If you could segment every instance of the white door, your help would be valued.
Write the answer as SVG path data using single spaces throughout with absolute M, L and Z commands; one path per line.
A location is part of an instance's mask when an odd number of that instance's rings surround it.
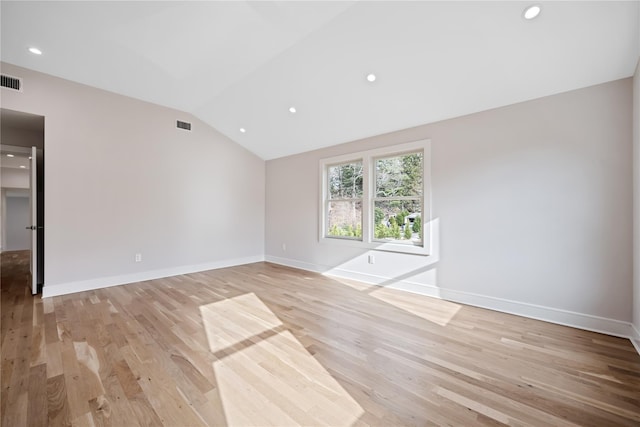
M 26 228 L 31 228 L 31 253 L 30 262 L 31 282 L 32 294 L 37 294 L 37 280 L 38 276 L 37 271 L 37 252 L 38 231 L 37 214 L 37 176 L 36 147 L 31 147 L 30 174 L 30 202 L 31 226 Z

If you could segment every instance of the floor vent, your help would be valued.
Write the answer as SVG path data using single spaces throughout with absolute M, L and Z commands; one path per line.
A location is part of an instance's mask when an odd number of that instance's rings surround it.
M 190 131 L 191 129 L 191 123 L 180 121 L 178 119 L 177 124 L 177 126 L 178 128 Z
M 0 77 L 0 86 L 6 88 L 21 92 L 22 90 L 22 79 L 2 74 Z

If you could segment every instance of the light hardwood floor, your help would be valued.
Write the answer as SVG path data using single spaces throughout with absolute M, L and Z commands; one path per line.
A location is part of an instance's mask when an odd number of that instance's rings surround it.
M 58 425 L 97 426 L 305 425 L 318 426 L 385 425 L 529 425 L 640 426 L 640 357 L 627 340 L 419 296 L 264 263 L 181 276 L 47 299 L 28 295 L 25 257 L 17 253 L 2 253 L 2 322 L 1 411 L 2 427 Z

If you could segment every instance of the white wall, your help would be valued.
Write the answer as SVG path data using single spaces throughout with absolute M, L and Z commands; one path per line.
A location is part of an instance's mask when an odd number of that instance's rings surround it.
M 264 248 L 264 161 L 188 114 L 111 93 L 3 63 L 2 72 L 24 78 L 24 93 L 2 90 L 2 107 L 45 116 L 45 296 L 263 259 Z M 189 132 L 176 128 L 176 119 L 193 122 L 193 130 Z M 134 263 L 136 253 L 142 253 L 142 263 Z
M 30 225 L 30 213 L 29 194 L 20 195 L 8 196 L 4 199 L 6 218 L 4 222 L 5 228 L 5 238 L 6 243 L 2 249 L 8 251 L 23 250 L 27 250 L 31 248 L 31 231 L 25 228 Z
M 351 277 L 553 321 L 629 336 L 632 313 L 632 191 L 631 78 L 600 85 L 307 153 L 267 162 L 266 257 L 270 261 Z M 435 251 L 431 257 L 375 252 L 376 264 L 368 264 L 366 250 L 318 243 L 318 163 L 320 158 L 427 138 L 431 139 Z

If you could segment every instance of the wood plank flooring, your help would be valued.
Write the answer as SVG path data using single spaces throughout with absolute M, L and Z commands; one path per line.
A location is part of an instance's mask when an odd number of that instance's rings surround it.
M 260 426 L 391 426 L 395 425 L 640 426 L 640 357 L 626 340 L 556 325 L 264 263 L 192 274 L 46 299 L 28 295 L 28 260 L 21 253 L 3 253 L 1 293 L 1 426 Z

